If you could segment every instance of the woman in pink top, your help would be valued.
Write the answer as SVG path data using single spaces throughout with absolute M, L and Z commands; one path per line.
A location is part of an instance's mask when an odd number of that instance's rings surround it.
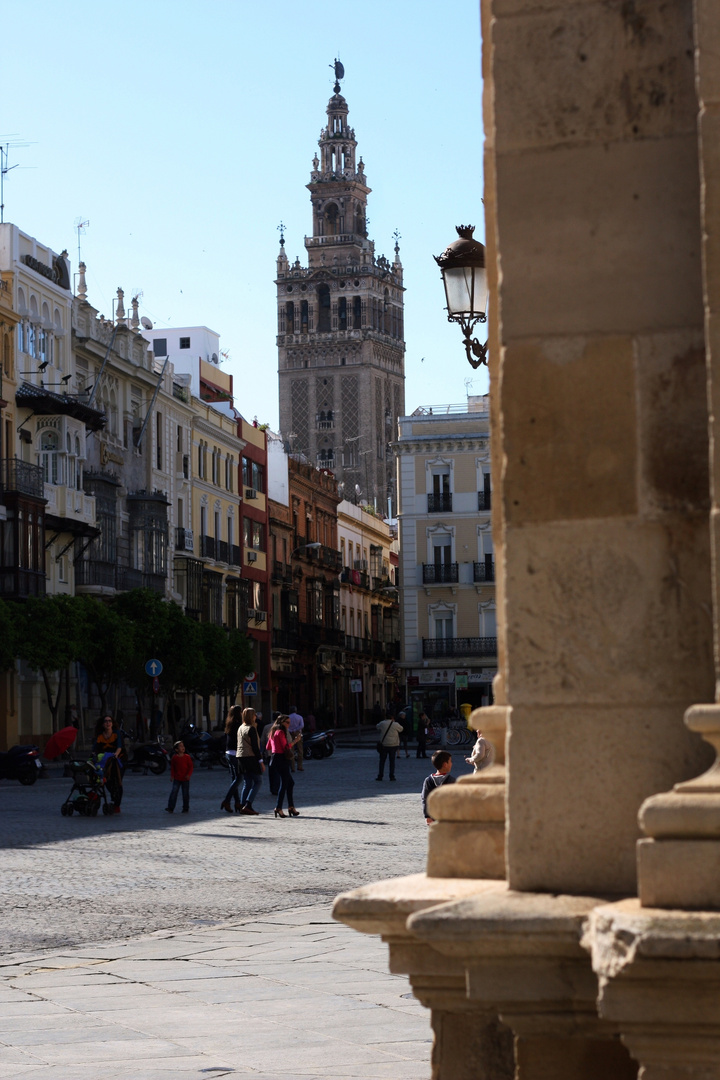
M 291 739 L 288 734 L 290 721 L 288 715 L 280 714 L 276 719 L 271 729 L 267 742 L 267 749 L 270 753 L 269 774 L 271 791 L 277 789 L 277 803 L 274 811 L 275 817 L 285 817 L 282 807 L 284 797 L 287 793 L 288 815 L 295 817 L 299 815 L 293 804 L 293 796 L 294 782 L 291 771 L 290 762 L 294 746 L 298 739 Z

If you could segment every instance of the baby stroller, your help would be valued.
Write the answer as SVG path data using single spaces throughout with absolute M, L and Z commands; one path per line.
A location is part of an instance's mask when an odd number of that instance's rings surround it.
M 96 816 L 101 806 L 104 815 L 111 815 L 114 811 L 113 806 L 108 801 L 105 776 L 101 765 L 97 764 L 90 760 L 86 761 L 72 760 L 67 767 L 73 780 L 73 785 L 66 800 L 61 806 L 60 811 L 63 816 L 71 816 L 75 812 L 84 816 Z

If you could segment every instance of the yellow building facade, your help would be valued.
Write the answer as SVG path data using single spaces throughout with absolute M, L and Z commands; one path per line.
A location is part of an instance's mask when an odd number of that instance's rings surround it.
M 465 405 L 422 408 L 399 421 L 398 460 L 399 524 L 401 581 L 402 665 L 409 699 L 439 719 L 456 706 L 489 704 L 492 699 L 491 683 L 497 669 L 497 652 L 494 560 L 491 524 L 490 448 L 488 404 L 485 397 L 470 397 Z

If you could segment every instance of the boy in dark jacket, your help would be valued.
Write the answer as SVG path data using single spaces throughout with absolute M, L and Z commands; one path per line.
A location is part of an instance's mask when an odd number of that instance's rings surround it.
M 432 761 L 436 771 L 425 779 L 422 790 L 422 799 L 423 813 L 428 825 L 433 823 L 434 819 L 428 815 L 427 800 L 430 793 L 441 786 L 455 782 L 455 778 L 451 775 L 452 763 L 451 755 L 448 751 L 439 750 L 432 754 Z
M 174 744 L 175 752 L 171 760 L 170 768 L 173 784 L 165 811 L 173 814 L 179 792 L 182 787 L 183 800 L 182 813 L 189 813 L 189 782 L 194 768 L 191 756 L 186 753 L 184 743 L 180 740 Z

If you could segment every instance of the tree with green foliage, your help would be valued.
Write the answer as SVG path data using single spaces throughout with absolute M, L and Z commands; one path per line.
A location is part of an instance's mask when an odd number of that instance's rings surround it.
M 15 627 L 17 653 L 31 669 L 40 673 L 44 684 L 47 704 L 52 716 L 52 730 L 57 732 L 59 707 L 68 666 L 79 658 L 79 641 L 81 620 L 82 616 L 80 598 L 60 594 L 41 598 L 33 597 L 12 604 Z M 54 673 L 57 677 L 56 691 L 52 690 Z
M 185 614 L 179 606 L 146 589 L 137 589 L 117 596 L 113 601 L 116 611 L 133 626 L 133 646 L 132 657 L 124 673 L 125 681 L 135 689 L 139 707 L 143 706 L 144 697 L 150 688 L 150 680 L 144 668 L 149 659 L 158 659 L 164 666 L 159 679 L 161 691 L 166 695 L 171 726 L 174 720 L 173 709 L 175 694 L 179 691 L 193 691 L 201 675 L 203 660 L 199 643 L 199 624 Z
M 100 699 L 102 714 L 108 709 L 108 698 L 111 690 L 116 688 L 131 665 L 136 643 L 133 624 L 111 604 L 90 596 L 81 596 L 76 598 L 78 602 L 78 648 L 79 658 L 85 667 Z

